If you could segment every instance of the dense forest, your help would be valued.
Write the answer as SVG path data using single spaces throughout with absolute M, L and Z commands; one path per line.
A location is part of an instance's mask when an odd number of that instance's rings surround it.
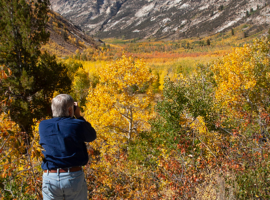
M 49 41 L 49 33 L 45 28 L 51 16 L 47 16 L 49 1 L 12 1 L 0 1 L 0 6 L 0 192 L 0 199 L 42 199 L 41 187 L 42 183 L 42 148 L 39 144 L 39 136 L 38 127 L 41 120 L 51 118 L 50 102 L 53 97 L 60 93 L 70 93 L 81 107 L 83 115 L 97 131 L 97 139 L 87 145 L 90 161 L 84 168 L 88 189 L 88 199 L 270 199 L 270 193 L 270 56 L 270 38 L 268 34 L 248 36 L 243 31 L 247 25 L 237 27 L 229 31 L 204 38 L 193 38 L 176 41 L 147 41 L 110 39 L 98 47 L 88 47 L 73 38 L 67 38 L 82 47 L 73 54 L 63 56 L 46 53 L 55 46 L 46 45 Z

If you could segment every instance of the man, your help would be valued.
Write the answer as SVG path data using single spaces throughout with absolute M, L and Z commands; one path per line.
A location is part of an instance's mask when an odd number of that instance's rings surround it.
M 42 191 L 44 200 L 54 199 L 65 200 L 87 200 L 87 187 L 82 169 L 82 166 L 86 165 L 88 161 L 88 155 L 85 142 L 90 142 L 96 139 L 96 133 L 94 129 L 80 114 L 80 109 L 69 94 L 61 94 L 53 98 L 51 106 L 52 110 L 53 118 L 48 120 L 42 120 L 39 126 L 40 143 L 45 150 L 43 151 L 44 157 L 42 165 L 43 171 L 44 169 Z M 76 119 L 73 116 L 75 115 Z

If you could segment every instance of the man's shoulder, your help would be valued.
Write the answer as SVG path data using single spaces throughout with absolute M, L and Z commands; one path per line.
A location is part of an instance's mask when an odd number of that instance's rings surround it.
M 66 117 L 58 117 L 54 118 L 43 120 L 40 122 L 40 125 L 51 124 L 57 123 L 60 124 L 66 124 L 64 125 L 71 124 L 81 124 L 87 122 L 83 119 L 85 118 L 74 119 L 76 118 Z
M 40 122 L 40 124 L 51 123 L 55 122 L 58 120 L 56 118 L 53 118 L 49 119 L 45 119 Z

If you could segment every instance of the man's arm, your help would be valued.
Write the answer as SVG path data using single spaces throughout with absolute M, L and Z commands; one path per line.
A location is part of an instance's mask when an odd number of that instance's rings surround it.
M 93 128 L 89 122 L 87 122 L 82 116 L 76 119 L 82 120 L 84 121 L 83 126 L 83 133 L 82 133 L 84 137 L 86 143 L 87 142 L 91 142 L 95 140 L 96 138 L 96 132 L 94 128 Z
M 74 116 L 75 115 L 77 119 L 85 121 L 83 123 L 83 133 L 82 133 L 84 137 L 86 143 L 87 142 L 91 142 L 95 140 L 96 138 L 96 133 L 95 129 L 91 126 L 91 124 L 84 119 L 80 114 L 80 108 L 78 107 L 78 103 L 76 102 L 74 102 L 74 106 L 77 106 L 74 108 L 76 108 L 74 112 Z

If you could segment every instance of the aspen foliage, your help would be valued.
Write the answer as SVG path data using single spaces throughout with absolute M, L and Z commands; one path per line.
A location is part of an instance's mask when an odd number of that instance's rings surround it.
M 149 70 L 144 62 L 140 60 L 136 60 L 123 56 L 121 59 L 106 65 L 98 69 L 99 81 L 95 88 L 90 87 L 85 108 L 85 118 L 92 123 L 94 127 L 99 134 L 99 136 L 94 144 L 94 148 L 101 148 L 103 156 L 108 151 L 113 154 L 119 151 L 122 145 L 127 143 L 136 138 L 138 133 L 144 130 L 149 130 L 150 126 L 148 122 L 153 115 L 153 94 L 150 88 L 152 83 L 155 79 L 154 75 Z
M 22 197 L 22 199 L 34 199 L 41 198 L 41 185 L 42 181 L 41 174 L 42 173 L 40 165 L 42 160 L 41 147 L 39 144 L 38 124 L 37 120 L 34 120 L 33 133 L 33 137 L 29 138 L 26 132 L 22 131 L 18 125 L 15 122 L 11 121 L 9 114 L 1 113 L 0 118 L 0 183 L 3 187 L 0 188 L 0 194 L 3 195 L 4 199 L 13 199 L 16 197 Z
M 96 198 L 101 197 L 105 194 L 110 195 L 117 193 L 117 195 L 127 198 L 144 195 L 136 192 L 141 186 L 137 184 L 144 182 L 147 186 L 149 180 L 140 176 L 140 166 L 135 167 L 134 163 L 127 160 L 127 154 L 130 143 L 135 140 L 140 132 L 150 130 L 149 120 L 153 117 L 153 95 L 151 85 L 156 78 L 142 60 L 137 60 L 123 56 L 121 59 L 104 65 L 97 69 L 99 81 L 95 87 L 90 87 L 84 113 L 85 119 L 93 125 L 98 134 L 98 138 L 91 144 L 90 153 L 92 156 L 91 168 L 93 169 L 94 177 L 97 177 L 96 181 L 102 185 L 95 187 L 94 192 Z M 130 182 L 133 178 L 136 190 L 132 191 L 125 186 L 126 181 Z M 142 179 L 137 183 L 136 179 Z M 118 186 L 114 189 L 115 184 Z
M 143 61 L 123 56 L 121 59 L 106 65 L 99 69 L 99 85 L 98 83 L 94 89 L 90 87 L 85 110 L 85 116 L 96 128 L 100 135 L 99 140 L 107 141 L 106 143 L 113 146 L 131 141 L 140 131 L 149 130 L 150 127 L 148 123 L 149 119 L 153 116 L 152 110 L 153 104 L 153 94 L 150 88 L 155 78 Z
M 205 123 L 205 121 L 203 117 L 199 116 L 190 124 L 190 127 L 192 131 L 198 140 L 200 149 L 205 149 L 205 156 L 206 158 L 210 158 L 218 156 L 220 151 L 220 145 L 219 147 L 220 141 L 222 139 L 221 135 L 217 132 L 213 131 L 209 131 Z
M 189 48 L 202 44 L 187 40 L 179 50 L 179 44 L 157 44 L 156 47 L 133 44 L 125 46 L 138 57 L 143 57 L 151 67 L 152 72 L 145 62 L 128 56 L 121 57 L 119 48 L 104 45 L 100 50 L 89 49 L 82 53 L 78 51 L 75 59 L 65 60 L 68 70 L 68 75 L 72 81 L 72 90 L 71 95 L 79 101 L 81 106 L 85 101 L 83 115 L 97 131 L 97 139 L 88 145 L 89 162 L 84 168 L 88 191 L 88 199 L 256 199 L 269 199 L 270 149 L 270 118 L 269 85 L 270 81 L 269 54 L 269 42 L 265 37 L 241 48 L 236 48 L 232 52 L 212 64 L 206 64 L 212 57 L 196 57 L 204 54 L 198 54 Z M 10 115 L 2 110 L 0 116 L 0 195 L 5 199 L 42 199 L 42 170 L 40 166 L 42 161 L 42 148 L 39 144 L 38 121 L 34 118 L 31 135 L 27 135 L 17 124 L 10 119 Z M 0 83 L 13 74 L 6 68 L 0 65 Z M 224 55 L 226 49 L 219 52 L 212 52 L 214 57 Z M 157 53 L 152 49 L 160 49 L 164 55 Z M 120 56 L 121 60 L 109 61 Z M 156 89 L 157 93 L 155 100 L 153 93 Z M 181 54 L 183 50 L 187 51 L 187 55 Z M 211 46 L 216 45 L 211 38 Z M 11 102 L 0 102 L 5 105 Z M 222 43 L 230 42 L 223 39 Z M 155 56 L 152 61 L 150 56 Z
M 237 48 L 231 53 L 224 57 L 213 65 L 213 70 L 215 74 L 214 78 L 218 85 L 216 93 L 216 98 L 220 101 L 222 105 L 227 106 L 234 108 L 238 108 L 243 107 L 244 104 L 254 111 L 258 109 L 258 105 L 259 106 L 265 107 L 264 103 L 266 103 L 269 96 L 270 76 L 269 58 L 270 42 L 265 38 L 261 39 L 256 39 L 252 45 L 246 45 L 242 48 Z
M 0 152 L 0 156 L 1 174 L 2 178 L 7 177 L 5 176 L 10 175 L 13 170 L 15 170 L 14 166 L 10 167 L 12 160 L 13 164 L 17 163 L 21 162 L 16 159 L 20 158 L 20 151 L 22 151 L 24 147 L 24 142 L 21 137 L 20 130 L 19 126 L 17 125 L 12 121 L 10 119 L 7 114 L 3 113 L 0 116 L 0 143 L 1 147 Z M 16 162 L 13 161 L 17 160 Z

